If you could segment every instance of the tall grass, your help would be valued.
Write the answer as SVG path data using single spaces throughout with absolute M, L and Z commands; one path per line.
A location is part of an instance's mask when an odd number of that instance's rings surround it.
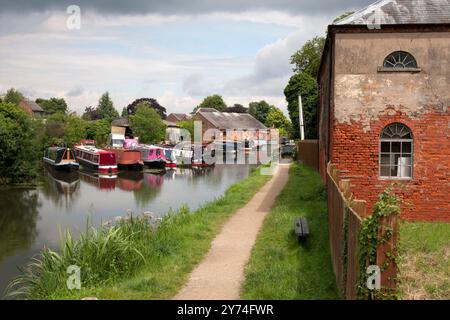
M 56 252 L 45 248 L 23 271 L 23 275 L 14 280 L 8 288 L 9 296 L 24 297 L 30 299 L 77 299 L 87 296 L 94 296 L 105 299 L 160 299 L 169 298 L 176 294 L 187 279 L 189 273 L 208 251 L 212 240 L 228 216 L 248 202 L 251 198 L 271 177 L 259 175 L 259 170 L 253 170 L 249 177 L 229 187 L 223 196 L 206 204 L 196 211 L 190 211 L 186 206 L 175 212 L 171 211 L 162 219 L 157 219 L 147 214 L 136 216 L 130 214 L 119 221 L 104 223 L 99 229 L 88 225 L 83 235 L 76 241 L 69 232 L 64 235 L 60 250 Z M 71 265 L 75 265 L 81 268 L 81 290 L 68 290 L 66 283 L 68 277 L 67 267 Z
M 113 225 L 107 223 L 98 228 L 91 226 L 88 219 L 86 230 L 76 241 L 68 230 L 61 238 L 61 244 L 59 252 L 46 248 L 23 270 L 23 274 L 11 282 L 7 289 L 7 297 L 20 297 L 37 298 L 49 296 L 55 292 L 62 292 L 67 290 L 66 282 L 68 277 L 67 268 L 72 265 L 78 266 L 81 270 L 81 281 L 85 287 L 100 284 L 104 284 L 112 282 L 120 277 L 130 276 L 141 266 L 146 262 L 144 255 L 154 232 L 154 225 L 151 220 L 151 216 L 143 215 L 135 217 L 131 214 L 118 221 Z

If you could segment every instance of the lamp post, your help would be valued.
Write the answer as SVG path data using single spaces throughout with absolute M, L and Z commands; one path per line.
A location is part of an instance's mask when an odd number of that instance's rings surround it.
M 302 141 L 305 139 L 304 134 L 304 124 L 303 113 L 303 109 L 301 96 L 299 93 L 298 97 L 299 115 L 299 121 L 300 133 L 300 137 Z

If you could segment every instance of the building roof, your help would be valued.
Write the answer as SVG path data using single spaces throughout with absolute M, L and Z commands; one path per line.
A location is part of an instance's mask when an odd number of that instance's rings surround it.
M 363 25 L 410 24 L 439 24 L 450 23 L 450 0 L 379 0 L 371 5 L 349 16 L 334 23 L 336 25 Z
M 127 118 L 121 117 L 113 120 L 111 124 L 112 126 L 123 127 L 129 127 L 129 120 Z
M 36 102 L 26 99 L 25 99 L 20 102 L 21 105 L 27 106 L 34 112 L 44 112 L 44 111 Z
M 176 119 L 178 121 L 183 121 L 188 120 L 192 118 L 192 115 L 188 114 L 180 113 L 172 113 L 168 115 L 168 117 L 172 117 Z
M 205 112 L 201 111 L 197 113 L 203 117 L 217 128 L 222 130 L 231 129 L 245 129 L 249 130 L 254 129 L 268 129 L 262 123 L 249 114 L 237 113 L 230 113 L 214 111 L 212 112 L 209 111 Z

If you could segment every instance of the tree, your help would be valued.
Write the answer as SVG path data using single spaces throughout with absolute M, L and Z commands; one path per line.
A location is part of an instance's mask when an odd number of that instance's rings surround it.
M 259 121 L 264 124 L 266 124 L 266 119 L 269 112 L 273 106 L 269 105 L 266 101 L 263 100 L 259 102 L 251 102 L 249 105 L 249 113 L 255 118 Z
M 322 55 L 325 43 L 325 37 L 316 37 L 311 40 L 307 41 L 302 48 L 293 54 L 291 58 L 291 64 L 294 64 L 294 71 L 298 73 L 305 72 L 311 76 L 316 79 L 318 76 L 321 60 Z
M 243 106 L 244 105 L 238 104 L 234 104 L 233 106 L 229 107 L 225 110 L 225 112 L 232 113 L 248 113 L 248 109 Z
M 3 99 L 3 102 L 6 103 L 11 103 L 17 105 L 23 100 L 24 100 L 24 98 L 23 94 L 13 88 L 10 88 L 6 93 Z
M 98 104 L 97 111 L 100 117 L 103 118 L 110 119 L 117 118 L 119 115 L 117 111 L 114 107 L 113 103 L 109 95 L 109 92 L 105 92 L 101 97 Z
M 305 136 L 308 138 L 313 139 L 317 138 L 318 116 L 318 105 L 319 97 L 318 86 L 315 78 L 305 72 L 296 74 L 290 78 L 289 82 L 284 91 L 285 96 L 288 103 L 288 109 L 294 132 L 294 138 L 299 138 L 299 114 L 298 95 L 300 94 L 302 98 L 305 132 Z
M 93 106 L 90 106 L 86 107 L 84 112 L 82 116 L 82 119 L 87 121 L 91 121 L 98 120 L 102 118 L 97 109 L 92 107 Z
M 89 139 L 95 140 L 97 145 L 104 145 L 107 143 L 108 137 L 111 132 L 111 125 L 109 120 L 107 119 L 99 119 L 101 120 L 89 121 L 86 124 L 86 138 Z
M 121 117 L 128 117 L 128 111 L 126 107 L 125 106 L 122 110 Z
M 187 120 L 178 122 L 177 125 L 184 129 L 188 131 L 191 137 L 191 141 L 194 137 L 194 121 L 192 118 L 191 120 Z
M 166 126 L 162 120 L 161 117 L 155 109 L 149 107 L 144 103 L 142 103 L 137 106 L 135 115 L 129 115 L 130 123 L 130 127 L 134 135 L 138 137 L 141 143 L 157 143 L 165 139 Z
M 45 111 L 46 114 L 50 115 L 58 112 L 63 113 L 67 113 L 68 107 L 66 101 L 62 98 L 53 98 L 46 100 L 48 99 L 46 99 L 39 98 L 34 101 Z
M 266 126 L 273 128 L 279 129 L 280 135 L 285 137 L 288 133 L 291 124 L 284 114 L 279 108 L 273 107 L 269 112 L 266 119 Z
M 0 105 L 0 184 L 31 182 L 36 177 L 36 161 L 38 158 L 36 145 L 33 129 L 32 122 L 25 112 L 19 108 L 16 104 L 3 102 Z M 11 101 L 11 94 L 7 100 Z
M 159 104 L 157 100 L 152 98 L 139 98 L 141 99 L 137 99 L 127 106 L 127 114 L 130 115 L 135 115 L 138 105 L 145 103 L 145 104 L 148 108 L 152 108 L 157 111 L 160 116 L 163 120 L 167 118 L 166 111 L 167 113 L 166 108 L 165 108 Z
M 204 99 L 194 110 L 194 112 L 201 108 L 212 108 L 222 112 L 225 111 L 227 107 L 222 97 L 223 96 L 217 95 L 219 94 L 215 94 L 204 98 Z
M 81 139 L 86 139 L 87 134 L 86 133 L 86 128 L 87 126 L 84 120 L 77 116 L 72 114 L 67 117 L 64 129 L 64 141 L 68 146 L 72 147 L 75 143 L 79 143 Z

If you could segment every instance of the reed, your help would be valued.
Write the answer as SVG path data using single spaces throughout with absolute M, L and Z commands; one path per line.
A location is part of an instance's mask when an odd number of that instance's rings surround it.
M 88 296 L 95 296 L 101 299 L 170 299 L 186 281 L 190 271 L 200 262 L 207 252 L 212 240 L 226 219 L 237 209 L 245 205 L 258 190 L 269 180 L 271 176 L 261 176 L 258 170 L 254 169 L 249 177 L 229 187 L 223 196 L 205 204 L 195 211 L 191 211 L 185 206 L 176 211 L 169 211 L 162 219 L 147 213 L 135 216 L 130 212 L 124 217 L 118 217 L 113 221 L 107 221 L 97 228 L 87 223 L 85 232 L 76 241 L 69 232 L 63 233 L 60 249 L 56 252 L 46 248 L 23 270 L 22 275 L 11 282 L 7 289 L 7 297 L 34 299 L 78 299 Z M 68 290 L 66 283 L 68 277 L 67 268 L 72 265 L 80 266 L 82 290 Z

